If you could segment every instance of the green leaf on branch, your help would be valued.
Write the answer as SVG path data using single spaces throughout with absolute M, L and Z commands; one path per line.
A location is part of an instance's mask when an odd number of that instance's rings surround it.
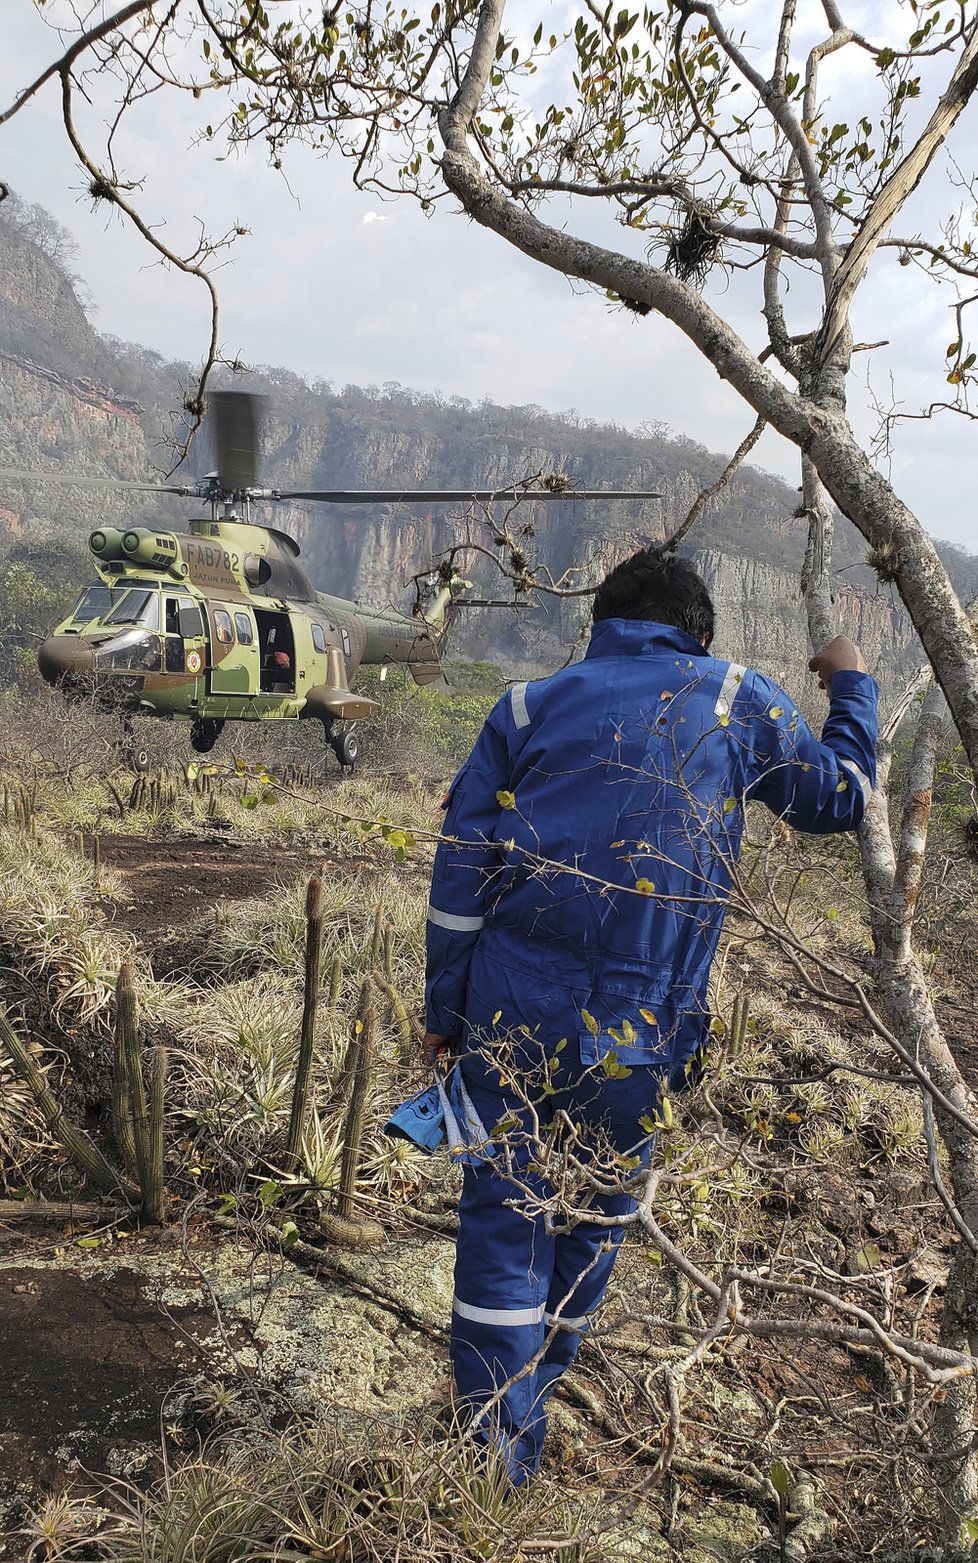
M 619 1063 L 615 1049 L 610 1049 L 601 1057 L 601 1063 L 605 1076 L 610 1079 L 622 1079 L 630 1077 L 633 1071 L 626 1065 Z
M 859 1270 L 865 1272 L 878 1267 L 882 1261 L 881 1250 L 877 1244 L 869 1242 L 860 1249 L 856 1256 L 856 1265 Z
M 772 1465 L 769 1472 L 769 1480 L 776 1493 L 782 1498 L 787 1498 L 791 1483 L 789 1470 L 783 1461 L 777 1460 Z

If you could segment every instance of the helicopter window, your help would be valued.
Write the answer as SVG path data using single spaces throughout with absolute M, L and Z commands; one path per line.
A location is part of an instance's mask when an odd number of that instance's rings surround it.
M 147 629 L 157 629 L 159 625 L 159 597 L 155 592 L 132 588 L 125 591 L 121 598 L 104 618 L 105 625 L 125 625 L 138 624 Z
M 199 607 L 189 598 L 182 596 L 179 600 L 179 626 L 180 634 L 186 639 L 193 639 L 202 636 L 203 630 Z
M 123 595 L 122 591 L 101 585 L 93 585 L 85 590 L 72 614 L 72 621 L 78 623 L 87 623 L 100 618 L 111 610 Z
M 341 632 L 341 637 L 344 654 L 348 657 L 351 655 L 351 643 L 349 633 L 344 628 Z
M 165 633 L 170 634 L 179 634 L 179 611 L 176 599 L 167 598 L 165 602 Z
M 324 632 L 320 624 L 314 622 L 312 625 L 312 638 L 314 646 L 317 651 L 326 652 L 326 642 Z
M 253 644 L 254 636 L 250 618 L 246 612 L 236 612 L 234 618 L 239 645 L 246 646 Z
M 243 567 L 246 581 L 251 585 L 257 587 L 264 585 L 271 576 L 271 567 L 267 559 L 252 553 L 245 555 Z
M 227 645 L 234 643 L 234 631 L 230 615 L 224 609 L 214 609 L 214 620 L 216 636 L 219 643 Z

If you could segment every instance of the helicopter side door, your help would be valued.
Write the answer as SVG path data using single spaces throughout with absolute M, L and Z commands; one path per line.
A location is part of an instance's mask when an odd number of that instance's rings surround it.
M 293 628 L 296 651 L 297 680 L 296 689 L 297 696 L 304 699 L 309 691 L 324 684 L 327 668 L 328 633 L 324 624 L 310 616 L 304 615 L 294 621 Z
M 203 709 L 206 716 L 217 717 L 233 716 L 241 712 L 249 699 L 257 693 L 259 686 L 259 656 L 254 618 L 251 610 L 240 604 L 209 601 L 207 607 L 209 645 L 207 693 Z
M 262 695 L 295 698 L 297 687 L 297 673 L 296 664 L 297 650 L 294 627 L 290 614 L 281 610 L 255 609 L 255 616 L 259 649 L 260 687 Z M 295 714 L 293 710 L 285 714 Z
M 207 648 L 203 622 L 199 606 L 190 595 L 165 593 L 163 615 L 163 672 L 169 675 L 179 675 L 196 683 L 204 668 Z

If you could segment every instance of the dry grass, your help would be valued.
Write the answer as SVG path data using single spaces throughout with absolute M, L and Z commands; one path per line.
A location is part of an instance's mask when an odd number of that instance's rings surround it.
M 22 1533 L 28 1559 L 65 1560 L 83 1555 L 107 1563 L 324 1563 L 460 1563 L 470 1559 L 512 1563 L 541 1553 L 554 1563 L 597 1563 L 602 1554 L 587 1539 L 594 1522 L 594 1502 L 573 1501 L 552 1484 L 540 1480 L 524 1495 L 514 1495 L 498 1462 L 450 1429 L 375 1421 L 354 1432 L 333 1423 L 295 1423 L 278 1438 L 253 1425 L 214 1438 L 201 1454 L 169 1467 L 163 1480 L 148 1495 L 118 1483 L 97 1503 L 69 1497 L 53 1500 L 34 1513 Z
M 305 883 L 301 879 L 270 887 L 268 898 L 221 907 L 207 946 L 205 981 L 158 981 L 125 929 L 105 924 L 103 904 L 124 894 L 120 878 L 93 868 L 76 846 L 36 823 L 31 829 L 0 827 L 0 869 L 6 888 L 0 915 L 0 937 L 22 974 L 46 1000 L 53 1036 L 92 1035 L 106 1048 L 113 1020 L 115 979 L 123 959 L 133 967 L 144 1034 L 172 1049 L 167 1105 L 171 1143 L 184 1146 L 169 1156 L 170 1174 L 201 1167 L 221 1188 L 238 1187 L 249 1170 L 266 1177 L 288 1122 L 300 1025 L 305 928 Z M 362 978 L 386 957 L 393 986 L 411 996 L 420 991 L 425 896 L 420 878 L 369 863 L 369 894 L 348 878 L 326 881 L 323 971 L 328 979 L 335 959 L 341 963 L 342 979 L 336 1007 L 321 1001 L 313 1082 L 314 1110 L 303 1141 L 301 1165 L 288 1181 L 322 1191 L 335 1185 L 341 1141 L 340 1074 Z M 414 1183 L 416 1170 L 409 1148 L 391 1145 L 379 1131 L 394 1102 L 411 1090 L 410 1071 L 402 1064 L 400 1031 L 388 1021 L 387 999 L 379 994 L 380 1024 L 364 1146 L 363 1183 L 374 1194 L 389 1195 Z M 8 1091 L 0 1124 L 0 1176 L 13 1185 L 35 1179 L 52 1147 L 22 1087 Z M 383 907 L 381 948 L 374 953 L 377 907 Z

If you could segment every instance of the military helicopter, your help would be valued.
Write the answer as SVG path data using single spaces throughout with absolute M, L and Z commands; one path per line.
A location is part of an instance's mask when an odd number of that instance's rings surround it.
M 210 395 L 208 409 L 214 425 L 218 472 L 190 485 L 126 483 L 55 476 L 53 481 L 114 486 L 199 499 L 209 507 L 210 515 L 189 520 L 183 532 L 160 527 L 98 528 L 88 539 L 97 579 L 85 587 L 73 609 L 38 649 L 38 667 L 44 679 L 72 698 L 91 698 L 122 715 L 126 758 L 136 771 L 148 768 L 150 755 L 134 736 L 133 718 L 144 715 L 189 721 L 191 747 L 201 754 L 211 751 L 228 721 L 317 719 L 342 769 L 353 769 L 360 751 L 354 722 L 369 715 L 379 703 L 355 691 L 356 674 L 361 664 L 405 663 L 419 686 L 442 680 L 441 649 L 467 583 L 450 571 L 430 576 L 411 616 L 366 610 L 357 603 L 315 591 L 298 561 L 300 549 L 290 535 L 252 519 L 255 502 L 297 500 L 343 504 L 514 500 L 517 491 L 282 491 L 256 486 L 260 398 L 248 392 L 221 391 Z M 572 498 L 655 498 L 649 493 L 572 493 Z M 526 491 L 531 498 L 568 498 L 568 493 L 543 488 Z M 44 474 L 6 471 L 1 476 L 41 479 Z

